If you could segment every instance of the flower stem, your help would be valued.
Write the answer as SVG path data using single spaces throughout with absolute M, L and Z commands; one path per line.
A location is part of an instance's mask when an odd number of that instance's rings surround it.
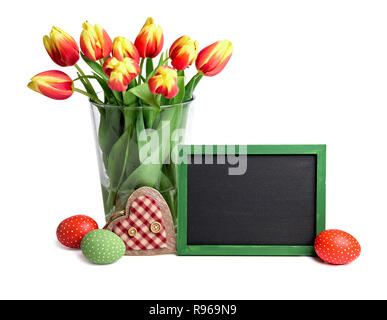
M 73 65 L 75 66 L 78 71 L 81 75 L 81 76 L 85 77 L 85 73 L 83 71 L 78 65 L 78 64 Z
M 161 94 L 157 94 L 155 98 L 158 105 L 160 105 L 162 95 Z
M 74 91 L 82 94 L 88 97 L 95 102 L 103 104 L 103 102 L 96 97 L 88 93 L 87 92 L 74 87 L 73 90 Z
M 88 76 L 86 76 L 82 69 L 78 66 L 78 64 L 73 65 L 75 66 L 81 76 L 86 82 L 93 94 L 94 93 L 96 95 L 95 91 L 88 78 Z
M 89 75 L 85 76 L 83 76 L 73 79 L 73 82 L 78 81 L 84 78 L 93 79 L 95 79 L 95 76 Z
M 141 58 L 140 67 L 140 71 L 138 80 L 138 84 L 139 86 L 141 82 L 141 78 L 143 66 L 145 59 L 146 58 Z
M 115 206 L 115 202 L 117 193 L 111 189 L 110 188 L 108 198 L 106 202 L 107 202 L 107 204 L 109 211 L 112 210 Z

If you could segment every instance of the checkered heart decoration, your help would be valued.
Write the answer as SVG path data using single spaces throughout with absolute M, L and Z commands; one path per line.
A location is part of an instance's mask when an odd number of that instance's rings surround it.
M 126 246 L 126 255 L 158 255 L 176 252 L 176 236 L 171 213 L 166 202 L 160 193 L 155 189 L 148 187 L 143 187 L 138 189 L 129 197 L 125 211 L 119 212 L 113 215 L 104 228 L 115 233 L 122 239 Z

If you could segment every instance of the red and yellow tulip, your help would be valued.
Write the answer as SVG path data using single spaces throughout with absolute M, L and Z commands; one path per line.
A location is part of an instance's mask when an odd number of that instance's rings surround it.
M 127 57 L 122 60 L 119 60 L 115 57 L 111 57 L 104 62 L 103 69 L 104 73 L 109 77 L 108 85 L 112 90 L 121 92 L 125 91 L 130 83 L 140 72 L 140 68 L 138 62 L 132 59 Z
M 156 74 L 150 78 L 148 83 L 150 91 L 155 95 L 162 94 L 165 98 L 170 99 L 174 97 L 178 94 L 179 90 L 177 83 L 177 71 L 172 68 L 168 66 L 162 65 L 157 70 Z
M 55 63 L 63 67 L 69 66 L 73 66 L 79 59 L 79 48 L 77 44 L 73 38 L 68 34 L 58 27 L 54 26 L 51 31 L 48 37 L 46 34 L 43 38 L 43 42 L 48 54 Z
M 132 42 L 127 39 L 123 37 L 116 37 L 113 41 L 113 48 L 112 55 L 119 60 L 123 60 L 126 56 L 134 60 L 135 60 L 138 64 L 140 60 L 140 56 L 137 49 Z
M 107 58 L 110 54 L 112 50 L 112 43 L 111 39 L 106 31 L 98 24 L 94 25 L 94 26 L 87 22 L 82 24 L 83 30 L 80 37 L 80 43 L 81 49 L 84 55 L 89 59 L 95 61 Z
M 188 66 L 192 65 L 197 57 L 198 53 L 198 45 L 197 41 L 193 41 L 189 36 L 182 36 L 175 41 L 172 45 L 169 52 L 169 56 L 172 60 L 171 64 L 175 68 L 179 70 L 185 70 Z
M 231 42 L 227 40 L 221 40 L 201 50 L 198 55 L 196 62 L 196 67 L 199 73 L 205 76 L 214 76 L 221 72 L 227 64 L 231 57 L 233 51 L 233 47 Z
M 28 85 L 29 88 L 46 96 L 53 99 L 59 100 L 63 100 L 69 98 L 73 93 L 73 81 L 68 75 L 63 72 L 56 70 L 51 70 L 40 73 L 31 78 L 31 80 Z
M 154 24 L 153 18 L 148 18 L 145 23 L 143 27 L 137 37 L 135 41 L 135 45 L 139 53 L 142 58 L 153 58 L 157 56 L 161 51 L 163 47 L 164 41 L 164 37 L 163 32 L 161 27 Z
M 99 24 L 93 25 L 86 21 L 82 25 L 82 31 L 80 37 L 80 45 L 68 34 L 56 26 L 52 27 L 50 34 L 43 37 L 43 43 L 51 59 L 60 66 L 76 66 L 78 77 L 73 83 L 70 77 L 61 71 L 53 70 L 40 73 L 33 77 L 28 84 L 29 88 L 53 99 L 66 99 L 76 92 L 85 95 L 93 102 L 121 105 L 151 105 L 159 109 L 161 102 L 166 105 L 170 104 L 181 103 L 191 98 L 196 87 L 204 76 L 215 76 L 225 68 L 233 53 L 233 47 L 230 41 L 226 40 L 217 41 L 199 52 L 198 42 L 185 35 L 175 40 L 164 58 L 160 58 L 157 69 L 153 69 L 154 61 L 151 60 L 162 52 L 164 41 L 164 36 L 162 28 L 154 23 L 153 18 L 149 17 L 141 29 L 134 43 L 123 37 L 119 36 L 112 41 L 105 29 Z M 177 77 L 186 69 L 195 63 L 198 71 L 187 84 L 185 76 Z M 95 78 L 104 92 L 104 103 L 100 100 L 89 78 Z M 92 74 L 85 73 L 77 63 L 80 56 L 92 70 Z M 130 99 L 122 99 L 129 96 L 112 95 L 110 91 L 125 92 L 130 85 Z M 140 75 L 146 59 L 146 78 Z M 73 86 L 77 79 L 84 89 Z M 161 99 L 161 95 L 168 99 L 176 98 L 169 101 Z M 166 65 L 171 58 L 171 67 Z M 179 89 L 183 90 L 178 96 Z M 134 80 L 138 75 L 138 81 Z M 144 87 L 148 93 L 144 93 Z

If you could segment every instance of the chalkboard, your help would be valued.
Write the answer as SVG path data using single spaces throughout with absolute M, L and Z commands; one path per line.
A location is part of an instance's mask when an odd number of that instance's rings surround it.
M 179 165 L 179 196 L 178 253 L 184 255 L 208 254 L 217 255 L 313 255 L 313 243 L 316 235 L 325 229 L 325 145 L 288 145 L 286 146 L 245 146 L 243 155 L 238 147 L 238 153 L 232 148 L 213 146 L 186 146 L 182 148 L 186 162 Z M 244 157 L 246 166 L 239 174 L 230 175 L 230 167 L 235 167 L 235 161 Z M 230 153 L 235 154 L 231 166 L 227 158 Z

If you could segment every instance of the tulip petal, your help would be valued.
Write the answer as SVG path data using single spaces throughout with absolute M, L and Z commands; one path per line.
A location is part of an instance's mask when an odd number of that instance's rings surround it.
M 119 72 L 113 71 L 108 81 L 108 85 L 112 90 L 121 92 L 126 91 L 128 85 L 124 79 L 124 78 L 123 74 Z
M 60 89 L 51 84 L 51 85 L 44 83 L 39 83 L 38 86 L 40 93 L 41 93 L 46 96 L 56 100 L 63 100 L 68 98 L 73 94 L 73 90 L 71 89 Z
M 177 83 L 177 72 L 173 68 L 166 66 L 162 66 L 157 69 L 156 75 L 149 79 L 148 83 L 150 91 L 154 94 L 162 94 L 165 98 L 170 99 L 174 97 L 178 94 L 179 90 Z
M 46 71 L 38 74 L 33 77 L 28 85 L 29 88 L 46 96 L 53 99 L 60 100 L 66 99 L 70 97 L 73 93 L 73 82 L 70 77 L 66 74 L 60 71 L 56 70 L 52 70 L 50 71 Z
M 116 37 L 113 42 L 113 48 L 112 55 L 119 60 L 123 60 L 126 56 L 134 60 L 139 64 L 140 58 L 139 52 L 132 42 L 127 39 L 123 37 Z
M 87 22 L 82 24 L 83 30 L 80 37 L 80 43 L 81 49 L 84 55 L 89 59 L 95 61 L 107 58 L 110 54 L 112 50 L 112 42 L 107 32 L 98 24 L 94 26 Z
M 47 52 L 53 61 L 59 65 L 64 67 L 74 65 L 79 59 L 79 48 L 77 44 L 73 38 L 68 34 L 61 29 L 54 26 L 51 31 L 49 36 L 43 36 L 43 42 Z
M 105 61 L 103 66 L 103 70 L 109 78 L 108 84 L 111 89 L 115 91 L 125 91 L 130 83 L 140 72 L 140 68 L 137 62 L 130 58 L 124 58 L 123 60 L 119 60 L 115 57 L 111 57 Z
M 198 55 L 196 62 L 196 66 L 199 72 L 200 73 L 206 76 L 214 76 L 221 72 L 225 67 L 230 59 L 233 51 L 233 47 L 230 41 L 226 40 L 222 40 L 215 43 L 203 49 Z
M 187 52 L 182 52 L 175 56 L 175 58 L 171 61 L 172 66 L 178 70 L 185 70 L 190 64 L 190 54 Z
M 189 66 L 193 64 L 197 57 L 198 53 L 198 45 L 197 41 L 193 41 L 189 36 L 182 36 L 175 41 L 172 45 L 170 49 L 169 55 L 172 61 L 171 64 L 178 70 L 185 70 Z
M 164 37 L 163 32 L 161 27 L 154 24 L 153 18 L 148 18 L 145 23 L 143 27 L 137 37 L 135 41 L 135 45 L 139 53 L 142 58 L 153 58 L 157 56 L 161 51 L 163 47 L 164 41 Z

